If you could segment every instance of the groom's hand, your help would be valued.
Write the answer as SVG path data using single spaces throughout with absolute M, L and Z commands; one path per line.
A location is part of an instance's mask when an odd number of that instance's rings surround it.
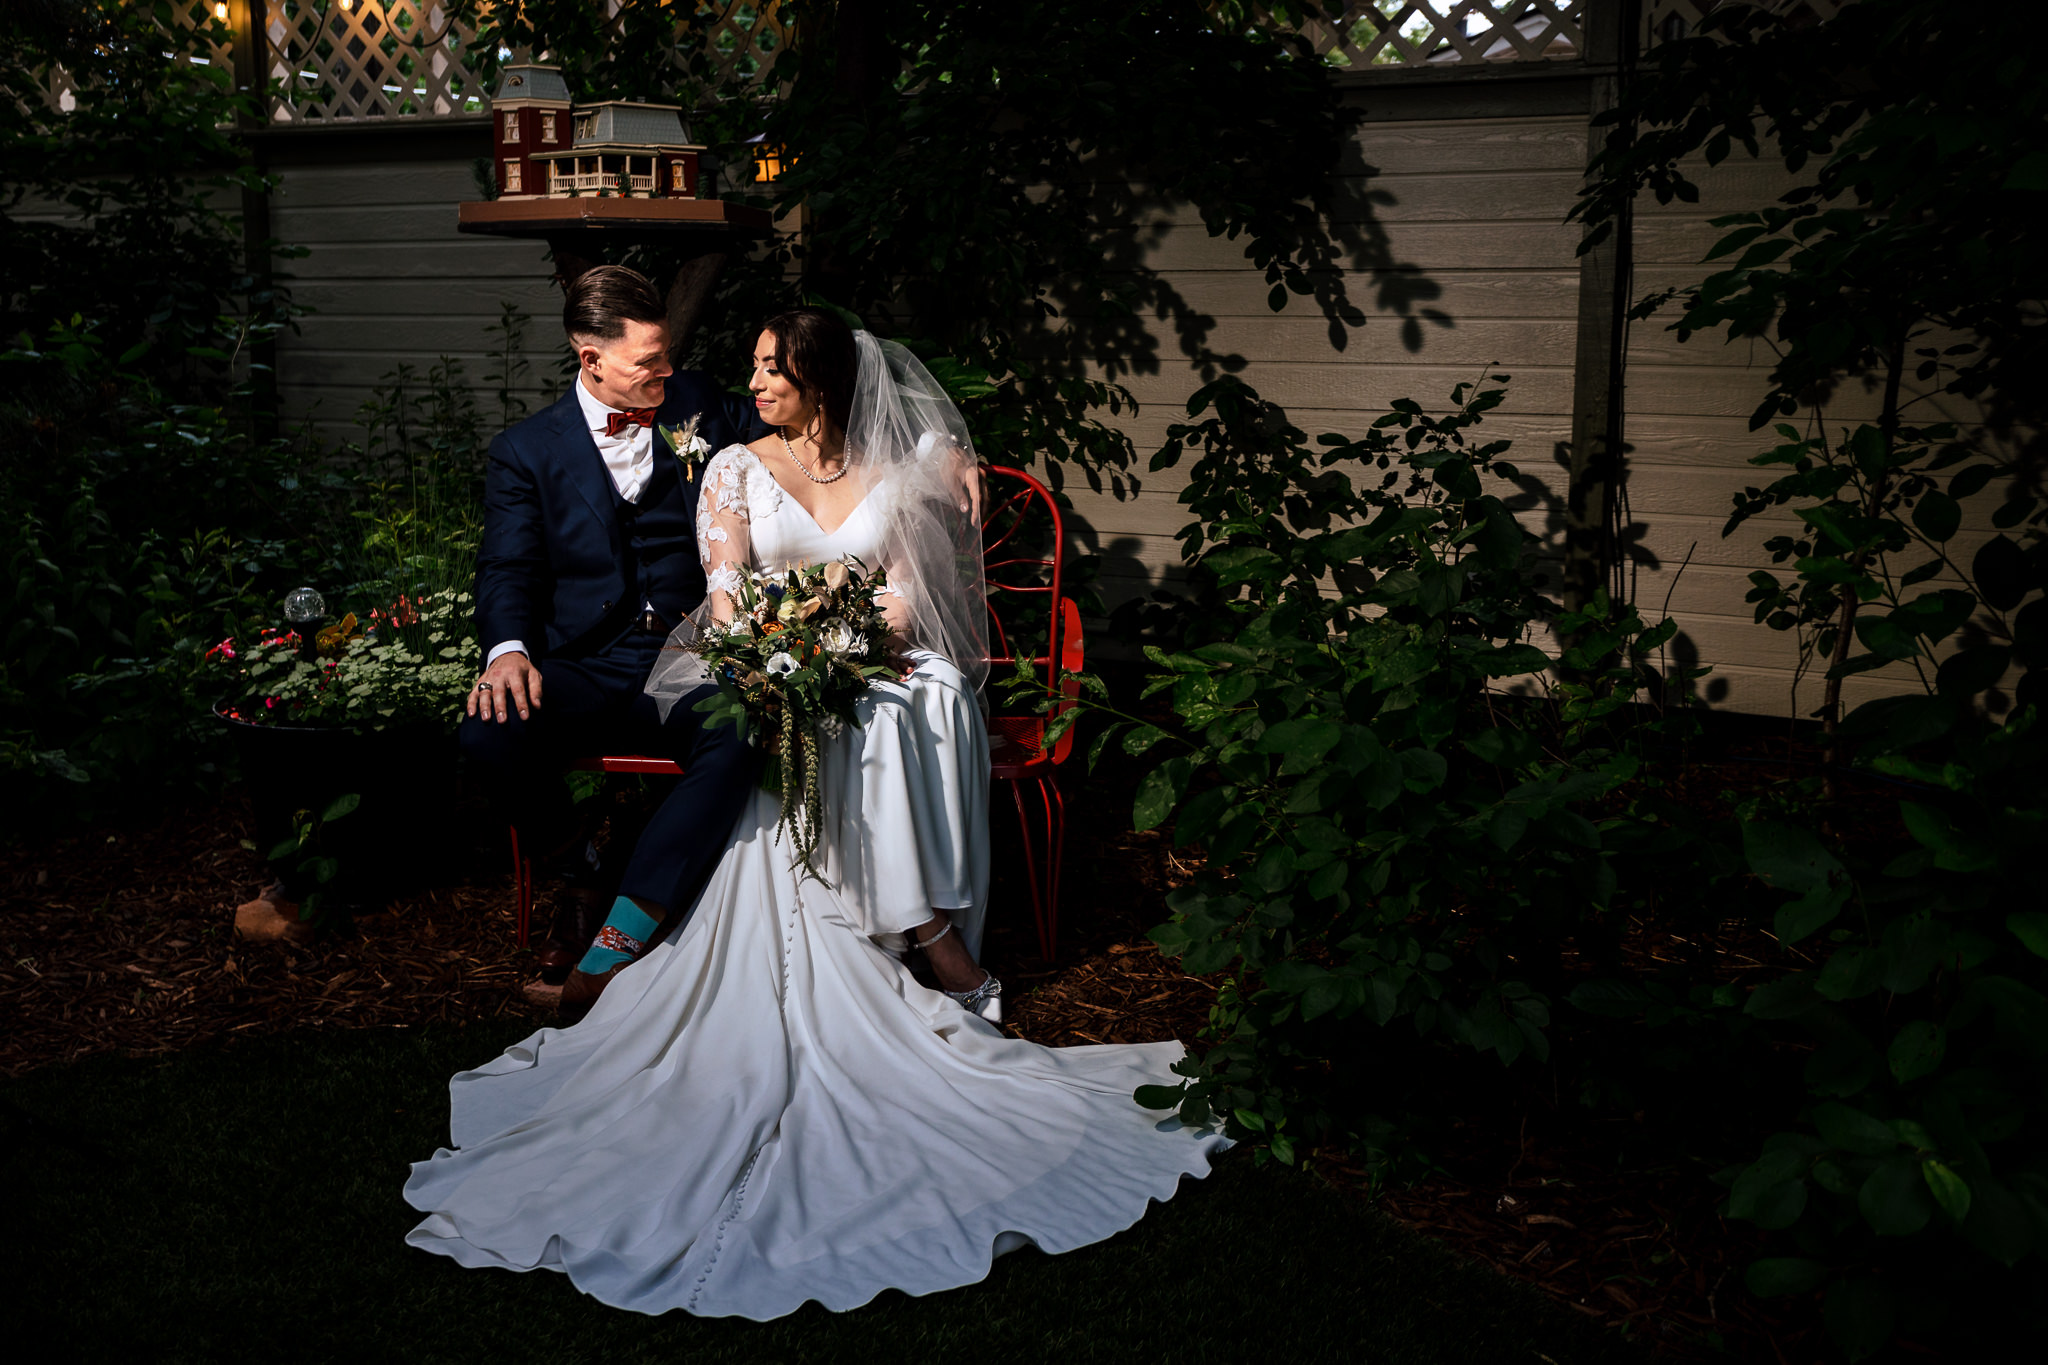
M 530 718 L 530 710 L 540 706 L 542 693 L 542 673 L 523 652 L 513 651 L 502 655 L 486 669 L 478 685 L 471 690 L 466 699 L 466 710 L 469 715 L 504 723 L 515 708 L 522 720 Z

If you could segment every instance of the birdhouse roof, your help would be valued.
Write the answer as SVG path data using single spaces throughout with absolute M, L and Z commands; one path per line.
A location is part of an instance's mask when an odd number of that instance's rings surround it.
M 559 67 L 527 64 L 504 67 L 492 103 L 541 102 L 568 105 L 572 99 Z
M 580 148 L 661 147 L 681 147 L 690 145 L 690 139 L 681 119 L 679 107 L 620 101 L 581 106 L 576 110 L 578 131 L 576 146 Z

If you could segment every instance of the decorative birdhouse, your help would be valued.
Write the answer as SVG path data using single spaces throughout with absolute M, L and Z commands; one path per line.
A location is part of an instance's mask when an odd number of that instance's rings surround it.
M 651 197 L 696 198 L 702 146 L 690 143 L 677 106 L 611 101 L 576 109 L 573 145 L 562 150 L 539 150 L 531 159 L 546 166 L 546 194 L 551 197 Z
M 512 199 L 538 197 L 544 194 L 541 157 L 572 146 L 572 100 L 559 67 L 539 65 L 517 65 L 504 68 L 492 105 L 495 174 L 500 198 Z

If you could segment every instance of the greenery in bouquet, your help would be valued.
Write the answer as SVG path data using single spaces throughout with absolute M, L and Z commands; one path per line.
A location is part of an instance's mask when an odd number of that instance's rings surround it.
M 267 628 L 245 645 L 228 638 L 208 651 L 208 659 L 232 675 L 235 689 L 223 710 L 233 717 L 256 724 L 315 725 L 377 729 L 423 721 L 455 724 L 465 691 L 481 668 L 480 649 L 467 623 L 470 593 L 443 593 L 430 598 L 399 596 L 389 609 L 372 608 L 363 620 L 352 612 L 315 632 L 311 659 L 306 657 L 300 632 Z
M 891 628 L 877 602 L 888 590 L 883 570 L 868 571 L 857 557 L 744 575 L 735 592 L 734 620 L 709 626 L 691 649 L 705 659 L 719 685 L 718 693 L 697 704 L 711 725 L 737 723 L 749 740 L 772 758 L 762 769 L 762 786 L 782 796 L 781 830 L 789 832 L 800 863 L 808 867 L 822 827 L 818 742 L 858 723 L 857 703 L 873 677 L 889 674 Z

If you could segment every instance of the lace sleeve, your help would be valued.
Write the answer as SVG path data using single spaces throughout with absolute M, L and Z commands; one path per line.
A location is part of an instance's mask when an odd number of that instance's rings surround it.
M 720 452 L 707 466 L 698 500 L 697 537 L 707 583 L 706 606 L 712 619 L 723 623 L 732 620 L 735 612 L 734 595 L 752 562 L 751 523 L 746 486 L 746 466 L 756 458 L 742 446 L 731 446 Z
M 899 651 L 918 647 L 922 644 L 914 638 L 915 621 L 904 585 L 908 580 L 906 570 L 909 566 L 904 556 L 895 552 L 893 543 L 882 548 L 880 562 L 887 584 L 876 593 L 876 601 L 890 627 L 894 645 Z
M 699 689 L 714 685 L 714 679 L 697 648 L 703 630 L 713 622 L 729 622 L 734 616 L 734 596 L 751 562 L 751 518 L 746 473 L 759 462 L 743 445 L 724 448 L 707 464 L 697 503 L 697 539 L 708 586 L 705 601 L 670 633 L 642 689 L 653 699 L 664 723 L 677 703 Z

